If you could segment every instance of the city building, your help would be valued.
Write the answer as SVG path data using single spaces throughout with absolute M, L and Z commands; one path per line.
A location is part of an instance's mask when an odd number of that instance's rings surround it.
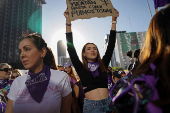
M 57 43 L 57 50 L 58 60 L 58 64 L 63 65 L 63 58 L 67 57 L 66 56 L 66 46 L 65 48 L 64 44 L 62 40 L 59 40 Z
M 0 62 L 4 62 L 8 63 L 15 62 L 19 60 L 18 46 L 19 42 L 19 37 L 22 36 L 22 33 L 27 31 L 28 29 L 29 33 L 31 33 L 36 32 L 40 34 L 42 34 L 42 4 L 46 4 L 45 0 L 0 0 Z
M 58 61 L 58 65 L 62 65 L 67 62 L 68 62 L 72 65 L 71 59 L 67 57 L 66 56 L 66 48 L 63 41 L 61 40 L 60 39 L 57 43 L 57 49 Z
M 114 49 L 110 63 L 110 66 L 113 67 L 120 67 L 121 65 L 120 66 L 119 52 L 118 42 L 117 37 L 118 37 L 118 33 L 124 33 L 127 31 L 117 31 L 116 38 L 115 48 Z M 109 34 L 106 34 L 104 40 L 105 44 L 104 45 L 104 52 L 106 52 L 107 47 L 109 40 Z
M 125 34 L 125 38 L 127 38 L 127 40 L 130 40 L 128 36 L 130 36 L 132 33 L 135 34 L 139 44 L 139 47 L 142 48 L 145 41 L 146 33 L 146 31 L 142 32 L 134 32 L 126 33 L 126 31 L 118 31 L 116 34 L 116 41 L 115 48 L 113 52 L 113 54 L 111 60 L 110 66 L 115 67 L 122 67 L 123 69 L 127 69 L 128 65 L 131 64 L 131 57 L 130 59 L 127 55 L 126 57 L 126 54 L 121 51 L 123 51 L 122 48 L 122 44 L 120 34 Z M 109 35 L 110 34 L 106 34 L 104 40 L 105 41 L 104 48 L 104 52 L 106 51 L 108 43 Z M 124 42 L 128 45 L 128 43 L 130 47 L 130 42 Z M 132 49 L 129 49 L 131 48 L 127 49 L 128 51 Z

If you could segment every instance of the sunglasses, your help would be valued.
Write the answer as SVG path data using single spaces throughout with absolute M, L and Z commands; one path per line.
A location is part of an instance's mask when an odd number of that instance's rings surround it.
M 5 69 L 0 69 L 0 71 L 6 71 L 4 72 L 12 71 L 14 69 L 12 68 L 3 68 Z
M 11 79 L 15 79 L 16 78 L 20 76 L 11 76 Z

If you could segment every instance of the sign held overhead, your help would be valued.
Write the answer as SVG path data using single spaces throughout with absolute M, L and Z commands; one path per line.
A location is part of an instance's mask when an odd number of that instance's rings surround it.
M 77 19 L 88 19 L 94 17 L 101 17 L 112 16 L 116 17 L 118 16 L 110 0 L 66 0 L 67 5 L 69 12 L 69 18 L 72 22 L 73 21 Z

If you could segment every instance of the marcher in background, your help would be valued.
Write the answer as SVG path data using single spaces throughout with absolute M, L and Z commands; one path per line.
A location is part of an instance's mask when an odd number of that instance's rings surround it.
M 126 76 L 126 73 L 122 70 L 121 70 L 117 73 L 121 74 L 121 76 L 122 78 Z
M 131 70 L 132 74 L 137 68 L 140 64 L 139 58 L 140 50 L 141 49 L 136 49 L 138 50 L 135 50 L 134 54 L 134 58 L 136 58 L 135 62 L 134 62 Z
M 140 49 L 137 49 L 133 51 L 128 51 L 127 54 L 127 56 L 131 58 L 131 62 L 133 65 L 131 68 L 131 72 L 135 71 L 135 69 L 139 66 L 140 62 L 139 59 Z
M 77 81 L 76 73 L 73 68 L 69 62 L 66 62 L 64 65 L 65 71 L 67 74 L 68 75 L 72 90 L 72 113 L 80 113 L 80 108 L 78 104 L 79 90 L 79 88 L 77 84 L 75 83 L 79 81 Z
M 20 69 L 14 69 L 12 72 L 11 76 L 10 77 L 10 81 L 11 85 L 12 83 L 17 77 L 21 76 L 21 74 L 19 70 Z
M 8 100 L 6 109 L 5 113 L 59 113 L 70 113 L 71 111 L 71 88 L 67 74 L 63 72 L 57 70 L 57 68 L 53 54 L 50 48 L 48 48 L 46 43 L 43 38 L 39 35 L 35 34 L 25 34 L 21 39 L 19 43 L 19 47 L 20 59 L 23 64 L 25 68 L 29 70 L 28 75 L 21 76 L 15 79 L 13 83 L 12 84 L 10 91 L 8 95 Z
M 133 66 L 133 64 L 129 64 L 128 69 L 128 73 L 132 73 L 131 72 Z
M 0 113 L 4 113 L 5 112 L 6 104 L 8 98 L 7 97 L 8 92 L 9 93 L 11 85 L 11 83 L 9 79 L 11 75 L 12 71 L 12 69 L 10 65 L 6 63 L 0 63 Z
M 123 112 L 130 113 L 170 113 L 170 4 L 155 14 L 151 20 L 147 33 L 145 42 L 142 51 L 140 52 L 139 59 L 141 64 L 137 68 L 133 73 L 134 74 L 133 76 L 129 76 L 129 80 L 123 80 L 124 84 L 120 89 L 118 93 L 113 91 L 111 94 L 114 98 L 113 97 L 112 102 L 109 106 L 112 112 L 125 113 Z
M 113 77 L 113 70 L 109 65 L 107 69 L 108 82 L 108 89 L 110 92 L 110 89 L 113 85 L 114 84 L 112 79 Z
M 113 85 L 120 79 L 122 78 L 121 72 L 120 74 L 119 71 L 114 71 L 113 74 L 112 80 L 114 84 Z
M 78 75 L 77 76 L 77 82 L 75 83 L 79 88 L 79 93 L 78 100 L 78 104 L 80 108 L 81 113 L 83 113 L 83 108 L 85 95 L 83 89 L 82 84 Z
M 14 80 L 18 77 L 22 75 L 21 74 L 19 70 L 20 69 L 17 69 L 13 70 L 11 75 L 10 80 Z
M 71 26 L 71 22 L 69 18 L 69 13 L 67 8 L 66 11 L 65 10 L 64 15 L 66 19 L 66 29 L 67 49 L 71 60 L 75 69 L 79 76 L 84 90 L 85 96 L 84 102 L 83 113 L 102 113 L 106 112 L 106 107 L 110 104 L 111 100 L 108 89 L 108 81 L 107 74 L 106 70 L 108 66 L 111 59 L 112 54 L 115 46 L 116 38 L 116 29 L 117 17 L 112 17 L 111 29 L 110 34 L 109 41 L 106 52 L 102 59 L 101 58 L 98 49 L 96 45 L 92 43 L 89 43 L 85 44 L 82 50 L 82 63 L 79 59 L 75 50 L 73 42 Z M 115 10 L 117 13 L 119 15 L 118 11 L 116 10 Z
M 64 66 L 62 65 L 58 65 L 58 70 L 60 71 L 64 71 Z

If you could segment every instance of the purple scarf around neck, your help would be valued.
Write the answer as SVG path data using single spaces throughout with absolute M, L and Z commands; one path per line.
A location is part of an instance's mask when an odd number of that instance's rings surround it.
M 29 70 L 26 82 L 25 83 L 31 96 L 35 101 L 39 103 L 41 102 L 46 91 L 47 87 L 49 83 L 51 74 L 50 69 L 48 65 L 45 65 L 43 69 L 38 73 L 33 73 Z
M 88 67 L 92 73 L 92 74 L 94 77 L 98 77 L 99 75 L 98 66 L 99 68 L 99 63 L 97 62 L 88 62 Z
M 5 80 L 1 79 L 0 80 L 0 89 L 2 89 L 9 83 L 9 79 L 3 79 Z

